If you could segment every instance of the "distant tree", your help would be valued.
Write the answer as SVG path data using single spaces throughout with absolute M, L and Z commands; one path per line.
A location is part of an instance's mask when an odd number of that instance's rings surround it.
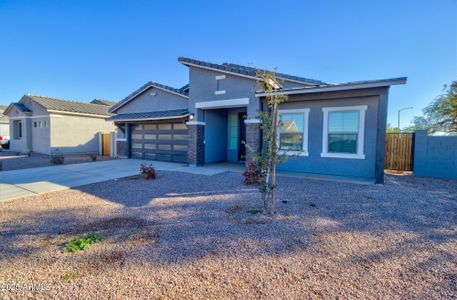
M 424 116 L 414 116 L 414 118 L 412 122 L 411 121 L 412 125 L 405 128 L 404 130 L 413 132 L 417 130 L 428 130 L 432 128 L 434 126 L 431 121 Z
M 411 130 L 416 130 L 427 129 L 431 132 L 444 132 L 448 133 L 457 132 L 457 81 L 453 81 L 450 86 L 445 85 L 443 89 L 444 93 L 431 102 L 427 107 L 423 109 L 424 116 L 416 116 L 412 122 L 413 125 L 408 128 Z
M 389 123 L 387 123 L 386 130 L 387 133 L 396 133 L 401 132 L 399 131 L 401 130 L 396 127 L 391 127 L 393 126 Z
M 432 122 L 436 131 L 451 132 L 457 132 L 457 81 L 453 81 L 449 87 L 445 85 L 443 89 L 445 93 L 441 95 L 436 99 L 428 106 L 424 109 L 424 113 Z

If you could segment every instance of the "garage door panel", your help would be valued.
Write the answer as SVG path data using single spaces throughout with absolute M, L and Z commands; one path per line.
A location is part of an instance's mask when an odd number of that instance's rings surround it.
M 131 138 L 131 156 L 134 158 L 138 158 L 156 160 L 166 161 L 187 162 L 187 147 L 188 139 L 187 128 L 185 124 L 177 123 L 161 123 L 159 124 L 144 124 L 133 126 Z

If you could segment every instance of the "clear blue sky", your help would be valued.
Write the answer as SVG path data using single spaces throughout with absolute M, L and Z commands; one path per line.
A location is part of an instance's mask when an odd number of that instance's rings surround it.
M 322 80 L 328 82 L 336 82 L 408 76 L 408 85 L 391 87 L 388 122 L 397 123 L 396 111 L 401 107 L 414 106 L 414 110 L 402 113 L 402 125 L 407 126 L 413 115 L 421 114 L 421 109 L 440 93 L 443 85 L 457 79 L 457 0 L 415 1 L 266 1 L 88 1 L 16 1 L 0 0 L 0 104 L 18 101 L 22 95 L 29 92 L 37 94 L 86 101 L 99 97 L 118 101 L 147 81 L 151 80 L 178 87 L 187 83 L 187 68 L 176 62 L 179 55 L 219 63 L 227 61 L 269 68 L 277 67 L 278 71 Z

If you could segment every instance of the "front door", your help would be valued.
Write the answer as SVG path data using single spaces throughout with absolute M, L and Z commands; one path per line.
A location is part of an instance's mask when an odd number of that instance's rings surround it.
M 238 160 L 243 161 L 245 160 L 246 154 L 246 144 L 245 146 L 246 140 L 246 124 L 245 126 L 246 113 L 240 113 L 238 114 L 239 128 L 239 137 L 238 146 Z

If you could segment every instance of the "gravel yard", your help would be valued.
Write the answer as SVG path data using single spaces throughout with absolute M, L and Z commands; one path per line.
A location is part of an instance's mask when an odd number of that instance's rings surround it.
M 2 170 L 6 171 L 11 170 L 23 169 L 40 167 L 53 166 L 53 165 L 50 161 L 50 156 L 48 155 L 36 153 L 31 153 L 31 156 L 21 154 L 19 155 L 15 152 L 2 150 L 4 151 L 0 151 L 0 163 L 2 163 Z M 65 155 L 64 164 L 70 164 L 90 162 L 93 161 L 89 155 L 83 155 L 73 154 L 71 155 Z M 113 158 L 98 155 L 96 160 L 108 160 Z
M 29 197 L 0 204 L 0 284 L 43 284 L 44 291 L 0 291 L 2 297 L 74 298 L 85 299 L 109 298 L 114 299 L 227 299 L 453 299 L 457 299 L 457 182 L 387 175 L 385 186 L 361 185 L 284 177 L 279 177 L 278 214 L 274 219 L 263 218 L 258 212 L 261 205 L 256 187 L 243 185 L 239 174 L 228 172 L 210 177 L 174 172 L 163 171 L 155 181 L 132 178 L 102 182 L 75 189 Z M 94 231 L 104 237 L 103 241 L 75 254 L 61 252 L 67 238 Z

